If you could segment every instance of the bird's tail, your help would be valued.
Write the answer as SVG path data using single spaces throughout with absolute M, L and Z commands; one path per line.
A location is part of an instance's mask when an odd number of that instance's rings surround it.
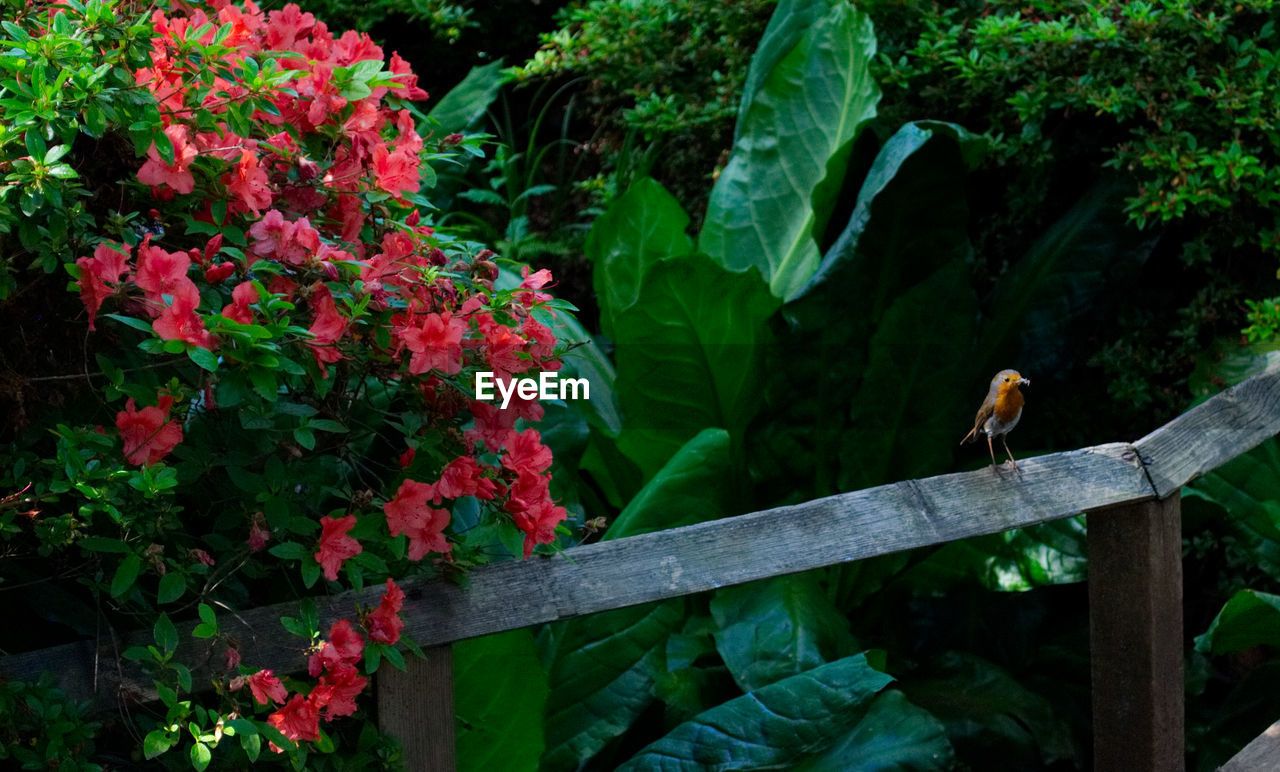
M 977 440 L 978 431 L 978 427 L 976 426 L 960 441 L 959 445 L 963 445 L 967 443 L 972 442 Z

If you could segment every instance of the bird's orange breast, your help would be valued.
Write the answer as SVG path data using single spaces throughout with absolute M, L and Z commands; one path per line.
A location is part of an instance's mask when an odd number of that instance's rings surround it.
M 1023 404 L 1023 397 L 1015 385 L 1000 389 L 995 402 L 994 411 L 995 416 L 1002 424 L 1009 424 L 1019 417 Z

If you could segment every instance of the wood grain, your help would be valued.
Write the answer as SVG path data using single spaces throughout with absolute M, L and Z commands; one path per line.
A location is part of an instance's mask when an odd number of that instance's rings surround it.
M 432 646 L 501 631 L 652 601 L 1068 517 L 1089 509 L 1154 497 L 1130 445 L 1113 444 L 1026 459 L 1017 473 L 1005 466 L 892 484 L 775 509 L 571 549 L 555 557 L 493 564 L 472 571 L 465 587 L 444 581 L 405 581 L 405 633 L 422 646 Z M 150 681 L 135 670 L 116 671 L 114 651 L 104 645 L 98 660 L 113 665 L 93 671 L 94 646 L 85 642 L 0 659 L 0 674 L 28 680 L 49 669 L 68 693 L 95 696 L 104 703 L 155 698 Z M 287 603 L 220 615 L 221 628 L 238 640 L 244 662 L 285 673 L 305 669 L 304 642 L 283 632 L 280 616 L 297 616 L 296 604 Z M 375 587 L 317 600 L 324 631 L 336 618 L 353 616 L 356 605 L 375 606 L 383 588 Z M 179 662 L 217 663 L 220 651 L 189 635 L 193 622 L 180 626 Z M 121 647 L 146 642 L 146 634 L 134 634 Z M 197 667 L 197 677 L 207 681 L 217 672 Z
M 1280 772 L 1280 721 L 1277 721 L 1251 742 L 1225 764 L 1219 768 L 1219 772 Z
M 482 635 L 955 540 L 1027 526 L 1118 504 L 1140 502 L 1165 494 L 1280 431 L 1280 366 L 1218 395 L 1132 445 L 1116 443 L 1025 459 L 1020 473 L 1001 467 L 896 483 L 746 515 L 570 549 L 555 557 L 494 564 L 473 570 L 465 587 L 446 582 L 405 580 L 405 632 L 421 645 L 432 646 Z M 103 704 L 155 699 L 150 680 L 116 656 L 125 647 L 151 642 L 144 631 L 99 642 L 83 642 L 0 658 L 0 675 L 31 681 L 47 670 L 69 694 L 94 697 Z M 281 616 L 297 616 L 296 604 L 286 603 L 220 615 L 221 628 L 238 640 L 245 662 L 284 673 L 305 668 L 304 642 L 285 633 L 278 622 Z M 352 617 L 356 604 L 375 606 L 383 590 L 375 588 L 317 599 L 324 629 L 339 617 Z M 189 636 L 194 623 L 180 624 L 179 662 L 216 664 L 222 651 Z M 212 667 L 197 667 L 198 684 L 219 675 Z
M 1261 374 L 1223 391 L 1134 443 L 1145 462 L 1158 496 L 1167 496 L 1197 477 L 1248 451 L 1266 439 L 1280 432 L 1280 365 L 1273 365 Z
M 379 729 L 400 740 L 403 747 L 403 759 L 406 769 L 424 772 L 447 772 L 456 769 L 452 650 L 450 644 L 425 648 L 425 660 L 411 656 L 405 658 L 406 670 L 400 671 L 384 664 L 376 673 L 376 693 Z
M 1181 772 L 1184 768 L 1184 708 L 1181 531 L 1179 493 L 1165 499 L 1108 508 L 1088 514 L 1089 595 L 1094 749 L 1095 772 Z

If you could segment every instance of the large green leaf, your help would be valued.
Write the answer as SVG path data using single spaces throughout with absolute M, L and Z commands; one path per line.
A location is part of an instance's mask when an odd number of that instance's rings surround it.
M 442 131 L 446 134 L 465 131 L 473 125 L 483 116 L 495 99 L 501 87 L 509 80 L 502 70 L 502 60 L 497 60 L 486 65 L 473 67 L 462 81 L 442 97 L 428 113 L 428 117 L 438 122 Z
M 780 0 L 768 23 L 749 65 L 735 127 L 734 141 L 741 135 L 745 118 L 748 114 L 756 93 L 765 80 L 787 53 L 793 50 L 800 41 L 807 29 L 827 13 L 834 2 L 842 2 L 846 0 Z
M 453 644 L 457 757 L 460 770 L 535 770 L 544 747 L 541 718 L 548 694 L 547 675 L 538 659 L 534 638 L 529 630 L 522 629 L 459 642 Z
M 819 756 L 808 759 L 792 767 L 792 772 L 931 772 L 952 769 L 955 762 L 954 753 L 947 738 L 945 728 L 940 721 L 927 711 L 910 703 L 899 690 L 887 690 L 876 697 L 866 715 L 839 743 Z
M 870 20 L 861 10 L 839 2 L 808 28 L 797 44 L 778 62 L 752 97 L 729 161 L 712 190 L 699 247 L 721 265 L 735 269 L 758 266 L 776 297 L 789 298 L 807 282 L 820 263 L 817 239 L 830 215 L 831 200 L 840 187 L 853 138 L 865 122 L 874 116 L 880 93 L 868 69 L 875 52 L 875 36 Z
M 617 316 L 616 332 L 617 390 L 626 425 L 618 445 L 640 468 L 647 481 L 682 445 L 702 428 L 721 427 L 738 439 L 758 409 L 765 347 L 769 339 L 766 322 L 778 305 L 755 270 L 736 273 L 722 268 L 703 255 L 696 254 L 662 260 L 652 266 L 643 279 L 638 301 Z
M 832 605 L 815 572 L 806 572 L 717 590 L 710 604 L 710 610 L 718 628 L 715 634 L 717 650 L 740 687 L 748 692 L 848 655 L 857 649 L 847 619 Z
M 627 729 L 652 701 L 653 682 L 661 671 L 667 637 L 684 622 L 685 604 L 681 597 L 667 601 L 601 613 L 543 627 L 539 640 L 543 661 L 548 663 L 551 690 L 543 723 L 547 747 L 542 763 L 543 770 L 574 769 Z
M 968 284 L 969 276 L 966 264 L 955 260 L 901 296 L 889 307 L 871 340 L 868 364 L 852 406 L 850 429 L 845 435 L 840 452 L 841 466 L 840 484 L 845 490 L 864 488 L 890 481 L 939 473 L 951 465 L 971 396 L 957 389 L 967 371 L 979 301 Z
M 1187 497 L 1207 500 L 1223 507 L 1228 514 L 1227 527 L 1235 529 L 1248 544 L 1259 565 L 1272 576 L 1280 579 L 1280 440 L 1270 438 L 1249 452 L 1204 475 L 1183 491 Z
M 586 243 L 586 255 L 593 264 L 594 287 L 601 312 L 601 328 L 610 338 L 616 335 L 615 318 L 638 300 L 643 279 L 650 267 L 663 258 L 693 253 L 693 240 L 685 233 L 690 220 L 677 200 L 653 179 L 645 177 L 636 181 L 593 224 Z
M 610 525 L 605 538 L 618 538 L 710 520 L 730 514 L 732 503 L 731 479 L 730 436 L 724 429 L 711 428 L 703 430 L 687 442 L 637 494 Z
M 762 430 L 756 456 L 762 477 L 775 476 L 786 489 L 794 488 L 795 479 L 813 479 L 813 495 L 826 495 L 837 491 L 838 450 L 849 427 L 849 410 L 865 374 L 870 340 L 888 308 L 904 291 L 942 266 L 969 256 L 968 209 L 964 195 L 964 176 L 976 150 L 972 136 L 950 124 L 922 122 L 904 126 L 881 147 L 862 185 L 852 216 L 806 289 L 783 308 L 788 325 L 778 362 L 771 363 L 770 413 L 778 417 Z M 972 320 L 950 314 L 951 298 L 945 297 L 925 314 L 941 328 L 954 319 L 968 328 Z M 951 292 L 966 307 L 971 304 L 967 278 L 958 276 Z M 901 384 L 895 378 L 881 387 L 894 388 Z M 934 319 L 937 312 L 946 313 L 946 321 Z M 956 363 L 962 358 L 949 355 L 943 359 Z M 946 385 L 934 374 L 936 386 Z M 808 398 L 794 399 L 799 392 Z
M 903 681 L 901 688 L 912 703 L 922 707 L 942 721 L 960 758 L 975 769 L 1007 768 L 1011 769 L 1038 768 L 1076 755 L 1069 726 L 1058 716 L 1045 698 L 1026 688 L 1001 668 L 977 656 L 951 651 L 928 665 L 925 675 Z
M 628 761 L 620 770 L 723 770 L 778 769 L 834 744 L 862 715 L 874 697 L 894 679 L 870 667 L 864 654 L 838 660 L 777 682 L 713 708 L 680 725 Z
M 1236 652 L 1253 646 L 1264 645 L 1280 648 L 1280 596 L 1251 590 L 1243 590 L 1233 596 L 1214 619 L 1206 632 L 1195 639 L 1195 649 L 1203 653 L 1224 654 Z

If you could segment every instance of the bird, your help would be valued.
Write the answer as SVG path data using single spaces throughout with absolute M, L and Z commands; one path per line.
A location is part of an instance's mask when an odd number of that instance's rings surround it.
M 993 467 L 996 465 L 993 447 L 993 437 L 1000 437 L 1013 468 L 1017 471 L 1017 464 L 1008 448 L 1005 437 L 1019 422 L 1024 402 L 1019 386 L 1030 386 L 1030 381 L 1014 369 L 1005 369 L 996 374 L 992 380 L 986 397 L 976 414 L 973 427 L 960 444 L 976 441 L 980 433 L 985 433 L 987 439 Z

